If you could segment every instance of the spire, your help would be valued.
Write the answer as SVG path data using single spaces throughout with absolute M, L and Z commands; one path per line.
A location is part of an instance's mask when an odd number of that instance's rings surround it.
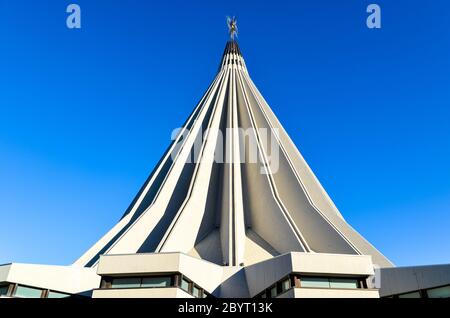
M 231 66 L 235 66 L 244 71 L 247 72 L 247 71 L 244 59 L 237 41 L 233 40 L 229 40 L 226 44 L 223 54 L 221 62 L 219 67 L 219 71 L 220 71 L 227 67 Z
M 234 38 L 238 34 L 237 21 L 236 17 L 231 17 L 233 18 L 227 17 L 227 24 L 230 36 L 230 40 L 228 40 L 222 57 L 221 63 L 219 67 L 219 71 L 220 71 L 229 66 L 235 66 L 244 71 L 247 72 L 246 66 L 241 51 L 237 42 Z

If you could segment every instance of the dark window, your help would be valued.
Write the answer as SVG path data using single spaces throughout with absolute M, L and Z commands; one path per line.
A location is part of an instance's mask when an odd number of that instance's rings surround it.
M 301 277 L 300 282 L 301 280 L 301 287 L 320 288 L 330 288 L 330 283 L 328 278 L 316 277 Z
M 414 291 L 416 292 L 407 293 L 399 295 L 398 294 L 398 298 L 421 298 L 420 292 L 418 291 Z
M 147 278 L 143 278 L 142 281 L 141 287 L 145 288 L 164 287 L 169 287 L 171 284 L 171 277 L 145 277 Z
M 194 285 L 193 288 L 192 293 L 194 297 L 200 298 L 201 296 L 201 289 Z
M 42 289 L 18 285 L 15 290 L 13 295 L 14 297 L 23 298 L 41 298 L 43 291 Z
M 0 285 L 0 296 L 6 296 L 8 295 L 9 285 Z
M 359 287 L 359 283 L 357 279 L 347 278 L 330 278 L 330 288 L 334 288 L 351 289 L 356 289 Z
M 190 285 L 191 283 L 187 279 L 183 277 L 181 281 L 181 286 L 180 284 L 181 289 L 182 289 L 187 292 L 190 293 Z
M 71 296 L 69 294 L 61 293 L 53 291 L 49 291 L 47 297 L 48 298 L 67 298 Z
M 213 297 L 207 293 L 200 287 L 196 285 L 189 279 L 178 273 L 170 275 L 162 276 L 126 277 L 102 277 L 101 286 L 102 289 L 115 288 L 119 289 L 138 288 L 156 288 L 177 287 L 198 298 Z M 56 297 L 65 295 L 63 294 L 50 291 L 48 297 L 52 299 L 51 294 Z
M 323 277 L 305 276 L 298 274 L 290 274 L 289 276 L 284 278 L 254 297 L 259 298 L 274 298 L 293 287 L 298 288 L 324 288 L 347 289 L 362 289 L 367 288 L 366 278 L 360 277 L 357 278 L 353 277 Z M 443 290 L 444 294 L 449 290 L 445 289 Z
M 272 298 L 276 297 L 278 293 L 277 291 L 277 287 L 275 286 L 271 288 L 270 291 L 270 297 Z
M 426 291 L 428 298 L 450 298 L 450 285 L 448 286 L 434 288 L 426 290 Z
M 283 281 L 282 280 L 281 287 L 281 292 L 284 292 L 291 288 L 291 283 L 289 278 L 288 278 Z
M 141 287 L 141 278 L 129 277 L 131 278 L 114 278 L 112 281 L 112 288 L 124 288 L 122 289 L 131 288 L 137 288 Z

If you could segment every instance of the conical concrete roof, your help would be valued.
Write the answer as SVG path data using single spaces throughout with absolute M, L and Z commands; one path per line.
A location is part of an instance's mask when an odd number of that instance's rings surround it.
M 249 76 L 241 51 L 236 41 L 229 41 L 226 45 L 218 73 L 199 103 L 195 108 L 119 222 L 74 264 L 90 267 L 96 266 L 101 254 L 111 254 L 182 252 L 224 266 L 239 266 L 253 264 L 287 252 L 330 253 L 340 254 L 371 255 L 374 263 L 382 267 L 393 266 L 390 262 L 347 223 L 329 197 Z

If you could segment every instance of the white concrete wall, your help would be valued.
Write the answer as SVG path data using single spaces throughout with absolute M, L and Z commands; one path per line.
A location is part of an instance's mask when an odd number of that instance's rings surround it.
M 374 275 L 374 271 L 371 256 L 363 255 L 328 254 L 319 253 L 315 254 L 307 253 L 292 253 L 292 268 L 294 272 L 303 273 L 330 274 L 367 276 Z
M 422 289 L 426 289 L 446 285 L 450 285 L 450 264 L 446 264 L 444 265 L 414 266 L 410 267 L 382 268 L 376 270 L 377 281 L 379 281 L 380 286 L 380 297 L 398 294 L 405 293 Z
M 102 255 L 96 272 L 100 275 L 139 274 L 142 273 L 161 273 L 178 272 L 180 269 L 179 262 L 180 264 L 180 253 L 168 253 L 154 254 L 148 253 L 150 254 L 134 254 L 112 255 Z
M 75 266 L 58 266 L 44 265 L 26 264 L 14 263 L 9 265 L 0 266 L 0 281 L 4 281 L 26 285 L 40 288 L 53 290 L 73 294 L 89 291 L 100 286 L 100 277 L 96 274 L 95 269 Z
M 193 296 L 178 288 L 174 287 L 168 288 L 146 288 L 124 289 L 98 289 L 93 291 L 93 298 L 194 298 Z

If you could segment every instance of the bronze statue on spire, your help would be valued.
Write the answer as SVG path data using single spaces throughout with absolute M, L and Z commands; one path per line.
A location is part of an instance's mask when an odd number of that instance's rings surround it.
M 236 18 L 233 16 L 232 18 L 228 17 L 227 18 L 227 24 L 231 40 L 235 41 L 234 40 L 235 35 L 237 36 L 238 33 L 237 22 Z

